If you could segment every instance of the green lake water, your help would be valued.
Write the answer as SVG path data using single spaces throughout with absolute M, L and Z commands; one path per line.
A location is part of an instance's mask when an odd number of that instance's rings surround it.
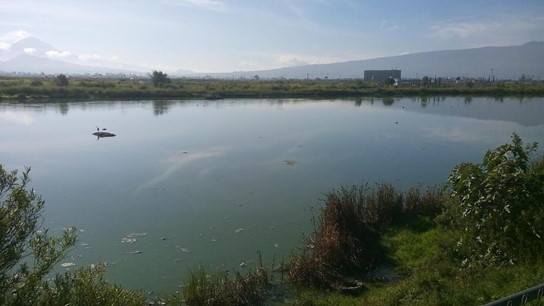
M 444 98 L 347 99 L 339 100 L 239 99 L 215 101 L 137 101 L 53 103 L 0 103 L 0 162 L 9 170 L 31 166 L 32 187 L 46 200 L 43 226 L 58 234 L 65 227 L 75 226 L 78 230 L 78 244 L 62 263 L 74 263 L 76 268 L 101 261 L 108 263 L 107 278 L 124 286 L 167 295 L 177 291 L 190 270 L 201 264 L 212 269 L 245 269 L 255 265 L 259 249 L 267 266 L 302 246 L 302 232 L 311 231 L 311 208 L 320 206 L 325 193 L 344 186 L 389 182 L 403 190 L 418 184 L 424 186 L 444 183 L 453 167 L 462 162 L 480 162 L 486 151 L 509 141 L 514 131 L 526 142 L 538 141 L 544 146 L 544 98 L 505 99 L 448 97 Z M 92 135 L 97 126 L 115 134 L 116 137 L 98 139 Z

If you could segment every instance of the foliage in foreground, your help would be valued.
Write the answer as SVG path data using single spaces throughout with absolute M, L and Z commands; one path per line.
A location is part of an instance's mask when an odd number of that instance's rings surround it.
M 74 245 L 76 237 L 73 229 L 65 230 L 61 237 L 53 237 L 49 235 L 47 229 L 40 229 L 39 224 L 41 211 L 44 204 L 43 199 L 32 190 L 28 188 L 29 180 L 29 167 L 19 177 L 17 171 L 8 172 L 0 164 L 0 305 L 144 305 L 147 299 L 141 294 L 123 290 L 104 281 L 102 277 L 103 268 L 93 268 L 78 270 L 73 273 L 57 274 L 52 281 L 46 279 L 53 267 L 63 259 L 68 249 Z
M 191 272 L 190 277 L 185 286 L 182 293 L 182 299 L 187 305 L 194 306 L 208 306 L 216 305 L 221 306 L 254 305 L 264 302 L 266 294 L 266 288 L 268 284 L 268 275 L 261 261 L 259 265 L 254 271 L 249 271 L 245 276 L 236 270 L 233 277 L 229 277 L 227 272 L 220 272 L 210 275 L 204 267 L 200 266 L 195 270 Z
M 386 221 L 393 220 L 385 230 L 378 232 L 384 252 L 381 257 L 389 257 L 394 266 L 395 278 L 393 282 L 370 279 L 365 280 L 366 291 L 356 298 L 351 298 L 335 293 L 323 293 L 307 286 L 310 282 L 297 282 L 307 285 L 301 289 L 297 301 L 298 305 L 324 305 L 328 304 L 351 305 L 481 305 L 523 290 L 541 283 L 544 278 L 544 264 L 542 232 L 544 212 L 544 155 L 531 163 L 530 155 L 536 148 L 536 144 L 524 146 L 520 138 L 514 133 L 511 144 L 505 144 L 486 154 L 481 165 L 463 164 L 453 169 L 449 182 L 450 197 L 445 200 L 445 206 L 436 205 L 445 211 L 437 216 L 439 209 L 424 217 L 418 214 L 404 222 L 396 222 L 394 217 L 380 218 Z M 315 248 L 295 258 L 295 269 L 298 262 L 314 258 Z M 402 197 L 405 202 L 416 194 L 409 191 Z M 303 272 L 312 273 L 308 264 Z M 328 208 L 324 207 L 322 214 L 324 219 Z M 318 229 L 327 223 L 318 223 Z M 404 204 L 404 214 L 409 205 Z M 327 205 L 335 204 L 328 201 Z M 384 210 L 390 212 L 399 210 Z
M 511 144 L 504 144 L 492 151 L 487 151 L 481 165 L 464 163 L 454 169 L 448 181 L 451 186 L 451 200 L 444 217 L 447 226 L 459 231 L 461 234 L 457 242 L 456 252 L 465 267 L 476 265 L 494 266 L 506 263 L 513 264 L 521 258 L 529 258 L 533 255 L 542 253 L 544 249 L 544 221 L 544 173 L 538 163 L 531 164 L 530 155 L 538 147 L 536 143 L 524 146 L 518 134 L 513 134 Z

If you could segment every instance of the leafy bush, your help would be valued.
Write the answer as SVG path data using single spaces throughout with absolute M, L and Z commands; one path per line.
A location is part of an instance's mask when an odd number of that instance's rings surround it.
M 86 305 L 90 306 L 113 305 L 147 305 L 146 297 L 140 292 L 136 292 L 123 289 L 119 286 L 110 284 L 103 279 L 103 275 L 105 271 L 104 265 L 100 264 L 98 265 L 91 265 L 90 267 L 78 269 L 73 272 L 67 272 L 63 274 L 57 274 L 50 284 L 48 281 L 43 284 L 42 293 L 37 304 L 41 306 L 70 305 Z
M 158 71 L 154 70 L 151 75 L 151 80 L 154 87 L 161 87 L 170 83 L 171 81 L 167 74 L 162 72 L 163 71 Z
M 55 77 L 55 83 L 59 86 L 64 86 L 62 87 L 68 86 L 69 82 L 69 81 L 67 76 L 63 74 L 60 74 Z
M 442 220 L 454 228 L 459 229 L 461 233 L 456 250 L 464 266 L 483 265 L 497 265 L 505 263 L 513 264 L 520 258 L 539 254 L 544 248 L 544 222 L 544 174 L 542 161 L 530 165 L 530 154 L 536 150 L 536 143 L 524 146 L 519 136 L 514 133 L 511 144 L 506 144 L 486 153 L 482 164 L 465 163 L 454 168 L 448 181 L 451 188 L 451 200 Z

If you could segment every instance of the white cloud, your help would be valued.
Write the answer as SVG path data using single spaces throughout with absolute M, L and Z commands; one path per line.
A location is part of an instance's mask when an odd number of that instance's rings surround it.
M 97 60 L 101 59 L 101 56 L 98 54 L 82 54 L 78 56 L 78 60 L 79 59 L 83 61 L 88 61 Z
M 496 23 L 459 23 L 445 24 L 435 25 L 431 27 L 432 35 L 437 38 L 445 39 L 458 38 L 465 39 L 469 37 L 479 36 L 485 34 L 483 33 L 496 32 L 500 28 L 500 24 L 495 22 Z
M 226 10 L 226 6 L 224 2 L 223 1 L 215 0 L 164 0 L 164 3 L 172 5 L 176 5 L 189 6 L 198 7 L 210 10 L 217 11 L 224 11 Z
M 1 33 L 0 34 L 0 40 L 1 42 L 10 44 L 24 38 L 31 36 L 32 35 L 28 32 L 24 30 L 15 30 L 17 31 L 12 31 Z
M 465 21 L 455 22 L 442 22 L 431 26 L 429 35 L 432 39 L 445 40 L 457 40 L 472 45 L 480 45 L 484 44 L 495 45 L 522 43 L 532 40 L 535 35 L 544 36 L 544 28 L 541 26 L 544 22 L 544 16 L 532 16 L 511 15 L 507 16 L 497 16 L 492 20 Z
M 54 58 L 65 58 L 71 56 L 71 53 L 67 51 L 56 51 L 52 50 L 46 52 L 47 57 Z
M 38 51 L 34 48 L 24 48 L 24 53 L 28 54 L 29 55 L 33 55 Z
M 285 66 L 297 66 L 315 64 L 320 64 L 336 62 L 338 59 L 327 57 L 318 56 L 296 55 L 288 54 L 278 55 L 277 61 L 280 65 Z
M 31 36 L 31 34 L 24 30 L 15 30 L 17 31 L 12 31 L 1 33 L 0 34 L 0 51 L 6 51 L 10 50 L 12 44 L 17 41 L 24 38 Z
M 257 62 L 249 60 L 247 61 L 242 61 L 240 62 L 240 66 L 251 68 L 257 67 L 258 66 Z

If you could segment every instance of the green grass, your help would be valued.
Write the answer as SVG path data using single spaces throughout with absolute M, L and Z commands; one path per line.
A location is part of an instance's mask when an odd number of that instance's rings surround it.
M 226 306 L 253 305 L 262 303 L 266 297 L 266 291 L 268 284 L 268 275 L 261 263 L 255 270 L 250 270 L 244 276 L 239 272 L 235 272 L 230 277 L 228 272 L 222 271 L 211 273 L 201 266 L 190 273 L 190 277 L 183 288 L 182 295 L 174 300 L 172 304 L 190 305 L 210 305 Z
M 390 227 L 383 237 L 383 243 L 393 261 L 393 269 L 396 273 L 397 280 L 391 282 L 365 281 L 365 289 L 357 296 L 341 294 L 337 292 L 305 287 L 297 289 L 295 305 L 339 305 L 481 305 L 504 297 L 542 283 L 544 279 L 544 256 L 530 262 L 521 262 L 513 266 L 490 267 L 469 271 L 458 270 L 456 263 L 444 253 L 442 248 L 449 246 L 452 241 L 448 239 L 449 233 L 438 226 L 428 218 L 416 218 L 407 223 Z
M 435 96 L 439 95 L 456 96 L 460 95 L 471 96 L 477 95 L 484 96 L 544 96 L 544 86 L 540 84 L 526 84 L 482 83 L 469 86 L 465 84 L 443 84 L 439 86 L 403 85 L 395 88 L 363 81 L 359 79 L 347 80 L 247 80 L 201 79 L 175 78 L 170 83 L 158 88 L 154 88 L 150 78 L 138 78 L 134 79 L 118 78 L 95 78 L 71 77 L 68 86 L 58 86 L 53 77 L 45 78 L 30 78 L 0 77 L 0 100 L 21 100 L 76 99 L 81 100 L 104 99 L 177 99 L 204 98 L 212 93 L 225 98 L 318 98 L 351 97 Z

